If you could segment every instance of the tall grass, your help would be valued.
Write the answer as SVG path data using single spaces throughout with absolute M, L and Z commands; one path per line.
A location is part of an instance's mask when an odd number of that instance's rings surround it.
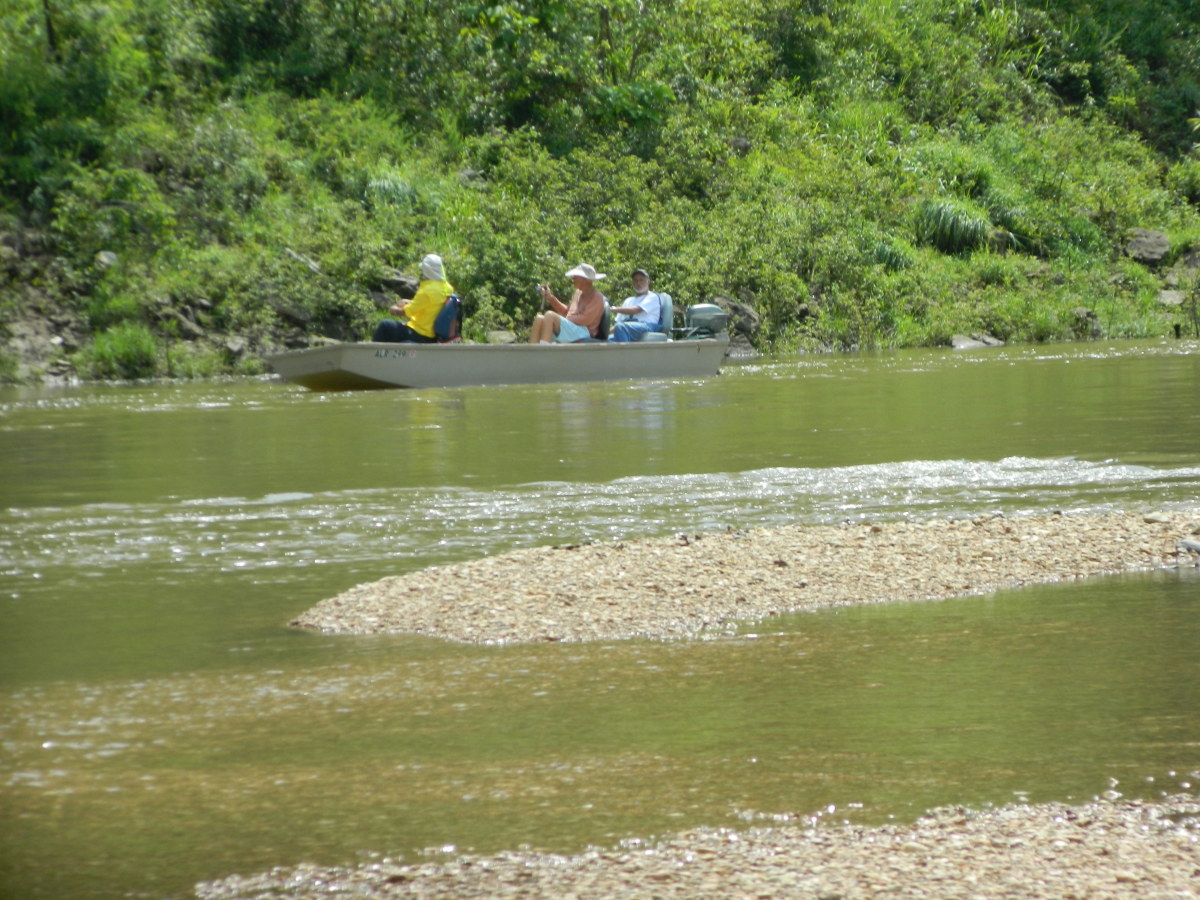
M 100 379 L 135 379 L 153 376 L 157 370 L 157 343 L 154 336 L 143 323 L 123 322 L 110 328 L 96 336 L 89 355 L 92 374 Z
M 952 254 L 966 253 L 984 245 L 990 226 L 989 220 L 979 208 L 962 200 L 948 197 L 924 200 L 917 208 L 914 218 L 914 229 L 918 242 L 930 245 L 945 253 Z

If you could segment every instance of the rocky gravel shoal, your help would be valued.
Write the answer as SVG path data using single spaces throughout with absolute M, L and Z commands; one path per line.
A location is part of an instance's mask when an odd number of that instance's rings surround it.
M 922 898 L 1056 900 L 1071 898 L 1194 898 L 1200 896 L 1200 800 L 1193 794 L 1175 794 L 1158 801 L 1100 801 L 1073 807 L 1059 804 L 1017 805 L 982 811 L 944 809 L 932 811 L 912 825 L 869 827 L 848 825 L 784 826 L 743 830 L 703 829 L 681 832 L 648 848 L 610 850 L 592 849 L 571 857 L 517 851 L 489 857 L 465 856 L 449 862 L 401 865 L 388 861 L 347 868 L 305 865 L 196 885 L 199 900 L 314 900 L 320 898 L 588 898 L 592 900 L 735 900 L 769 898 L 811 898 L 815 900 L 857 900 Z
M 303 613 L 293 624 L 336 634 L 410 633 L 469 643 L 597 640 L 640 636 L 658 639 L 710 638 L 780 613 L 852 604 L 926 600 L 1138 570 L 1195 565 L 1200 557 L 1200 508 L 1189 510 L 978 517 L 960 520 L 784 528 L 530 549 L 451 566 L 436 567 L 355 587 Z M 572 857 L 520 851 L 411 865 L 385 860 L 355 867 L 296 866 L 196 885 L 199 900 L 314 900 L 318 898 L 535 898 L 610 900 L 809 898 L 817 900 L 935 899 L 1200 898 L 1200 799 L 1189 791 L 1147 801 L 1112 798 L 1074 806 L 1053 803 L 982 810 L 934 809 L 913 824 L 870 827 L 804 819 L 764 828 L 689 830 L 647 847 L 588 850 Z
M 449 566 L 436 567 L 357 586 L 316 605 L 291 624 L 335 634 L 408 633 L 473 644 L 638 638 L 673 639 L 709 637 L 786 612 L 852 604 L 923 600 L 992 592 L 1010 587 L 1196 563 L 1200 509 L 1167 512 L 1059 514 L 833 526 L 798 526 L 657 539 L 532 548 Z

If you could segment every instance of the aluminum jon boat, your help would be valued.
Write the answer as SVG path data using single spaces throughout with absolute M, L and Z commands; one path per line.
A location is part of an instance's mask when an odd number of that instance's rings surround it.
M 661 330 L 635 342 L 611 343 L 603 340 L 569 344 L 486 344 L 340 343 L 270 356 L 266 360 L 282 378 L 316 391 L 333 391 L 443 387 L 637 379 L 688 379 L 715 376 L 728 348 L 727 313 L 712 304 L 697 304 L 685 310 L 685 328 L 672 328 L 673 306 L 670 296 L 663 293 Z
M 725 335 L 696 339 L 623 343 L 591 342 L 576 344 L 426 344 L 342 343 L 268 356 L 267 361 L 282 378 L 315 391 L 334 391 L 638 379 L 674 379 L 716 376 L 729 343 Z

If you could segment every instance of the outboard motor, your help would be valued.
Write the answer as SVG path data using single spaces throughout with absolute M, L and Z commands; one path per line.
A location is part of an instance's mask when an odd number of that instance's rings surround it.
M 724 331 L 729 321 L 729 313 L 714 304 L 705 303 L 689 306 L 685 312 L 685 325 L 683 339 L 690 339 L 711 338 Z

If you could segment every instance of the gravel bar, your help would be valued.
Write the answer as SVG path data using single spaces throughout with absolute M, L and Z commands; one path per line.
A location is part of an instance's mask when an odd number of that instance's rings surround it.
M 788 612 L 856 604 L 937 599 L 1131 571 L 1195 565 L 1200 547 L 1200 509 L 1136 513 L 1117 512 L 1019 516 L 989 515 L 968 519 L 829 526 L 793 526 L 667 538 L 530 548 L 454 565 L 434 567 L 357 586 L 315 605 L 291 624 L 328 633 L 357 634 L 406 633 L 475 644 L 622 639 L 626 638 L 691 639 L 724 635 L 744 624 Z
M 408 633 L 477 644 L 631 638 L 688 639 L 718 637 L 748 623 L 783 613 L 854 604 L 937 599 L 1140 570 L 1196 565 L 1200 555 L 1200 509 L 1185 510 L 1008 516 L 991 514 L 970 519 L 795 527 L 529 549 L 362 584 L 315 606 L 292 624 L 333 634 Z M 293 866 L 196 885 L 199 900 L 314 900 L 318 898 L 531 898 L 625 900 L 810 898 L 816 900 L 936 898 L 1049 900 L 1200 897 L 1200 798 L 1191 791 L 1200 769 L 1179 784 L 1185 790 L 1154 801 L 1126 799 L 1114 792 L 1085 804 L 1020 804 L 980 810 L 934 809 L 911 825 L 863 826 L 801 817 L 743 830 L 704 828 L 683 831 L 645 847 L 635 839 L 615 849 L 592 848 L 571 857 L 527 851 L 406 864 L 390 859 L 349 867 Z
M 688 830 L 645 848 L 591 849 L 572 856 L 519 852 L 405 866 L 388 860 L 349 868 L 305 865 L 196 885 L 199 900 L 314 900 L 324 898 L 534 898 L 561 900 L 741 900 L 779 898 L 846 900 L 957 898 L 964 900 L 1101 900 L 1105 898 L 1195 898 L 1200 896 L 1200 798 L 1185 792 L 1154 801 L 1104 800 L 1076 806 L 1058 804 L 1014 805 L 980 811 L 947 808 L 932 811 L 911 825 L 876 826 L 828 825 Z

